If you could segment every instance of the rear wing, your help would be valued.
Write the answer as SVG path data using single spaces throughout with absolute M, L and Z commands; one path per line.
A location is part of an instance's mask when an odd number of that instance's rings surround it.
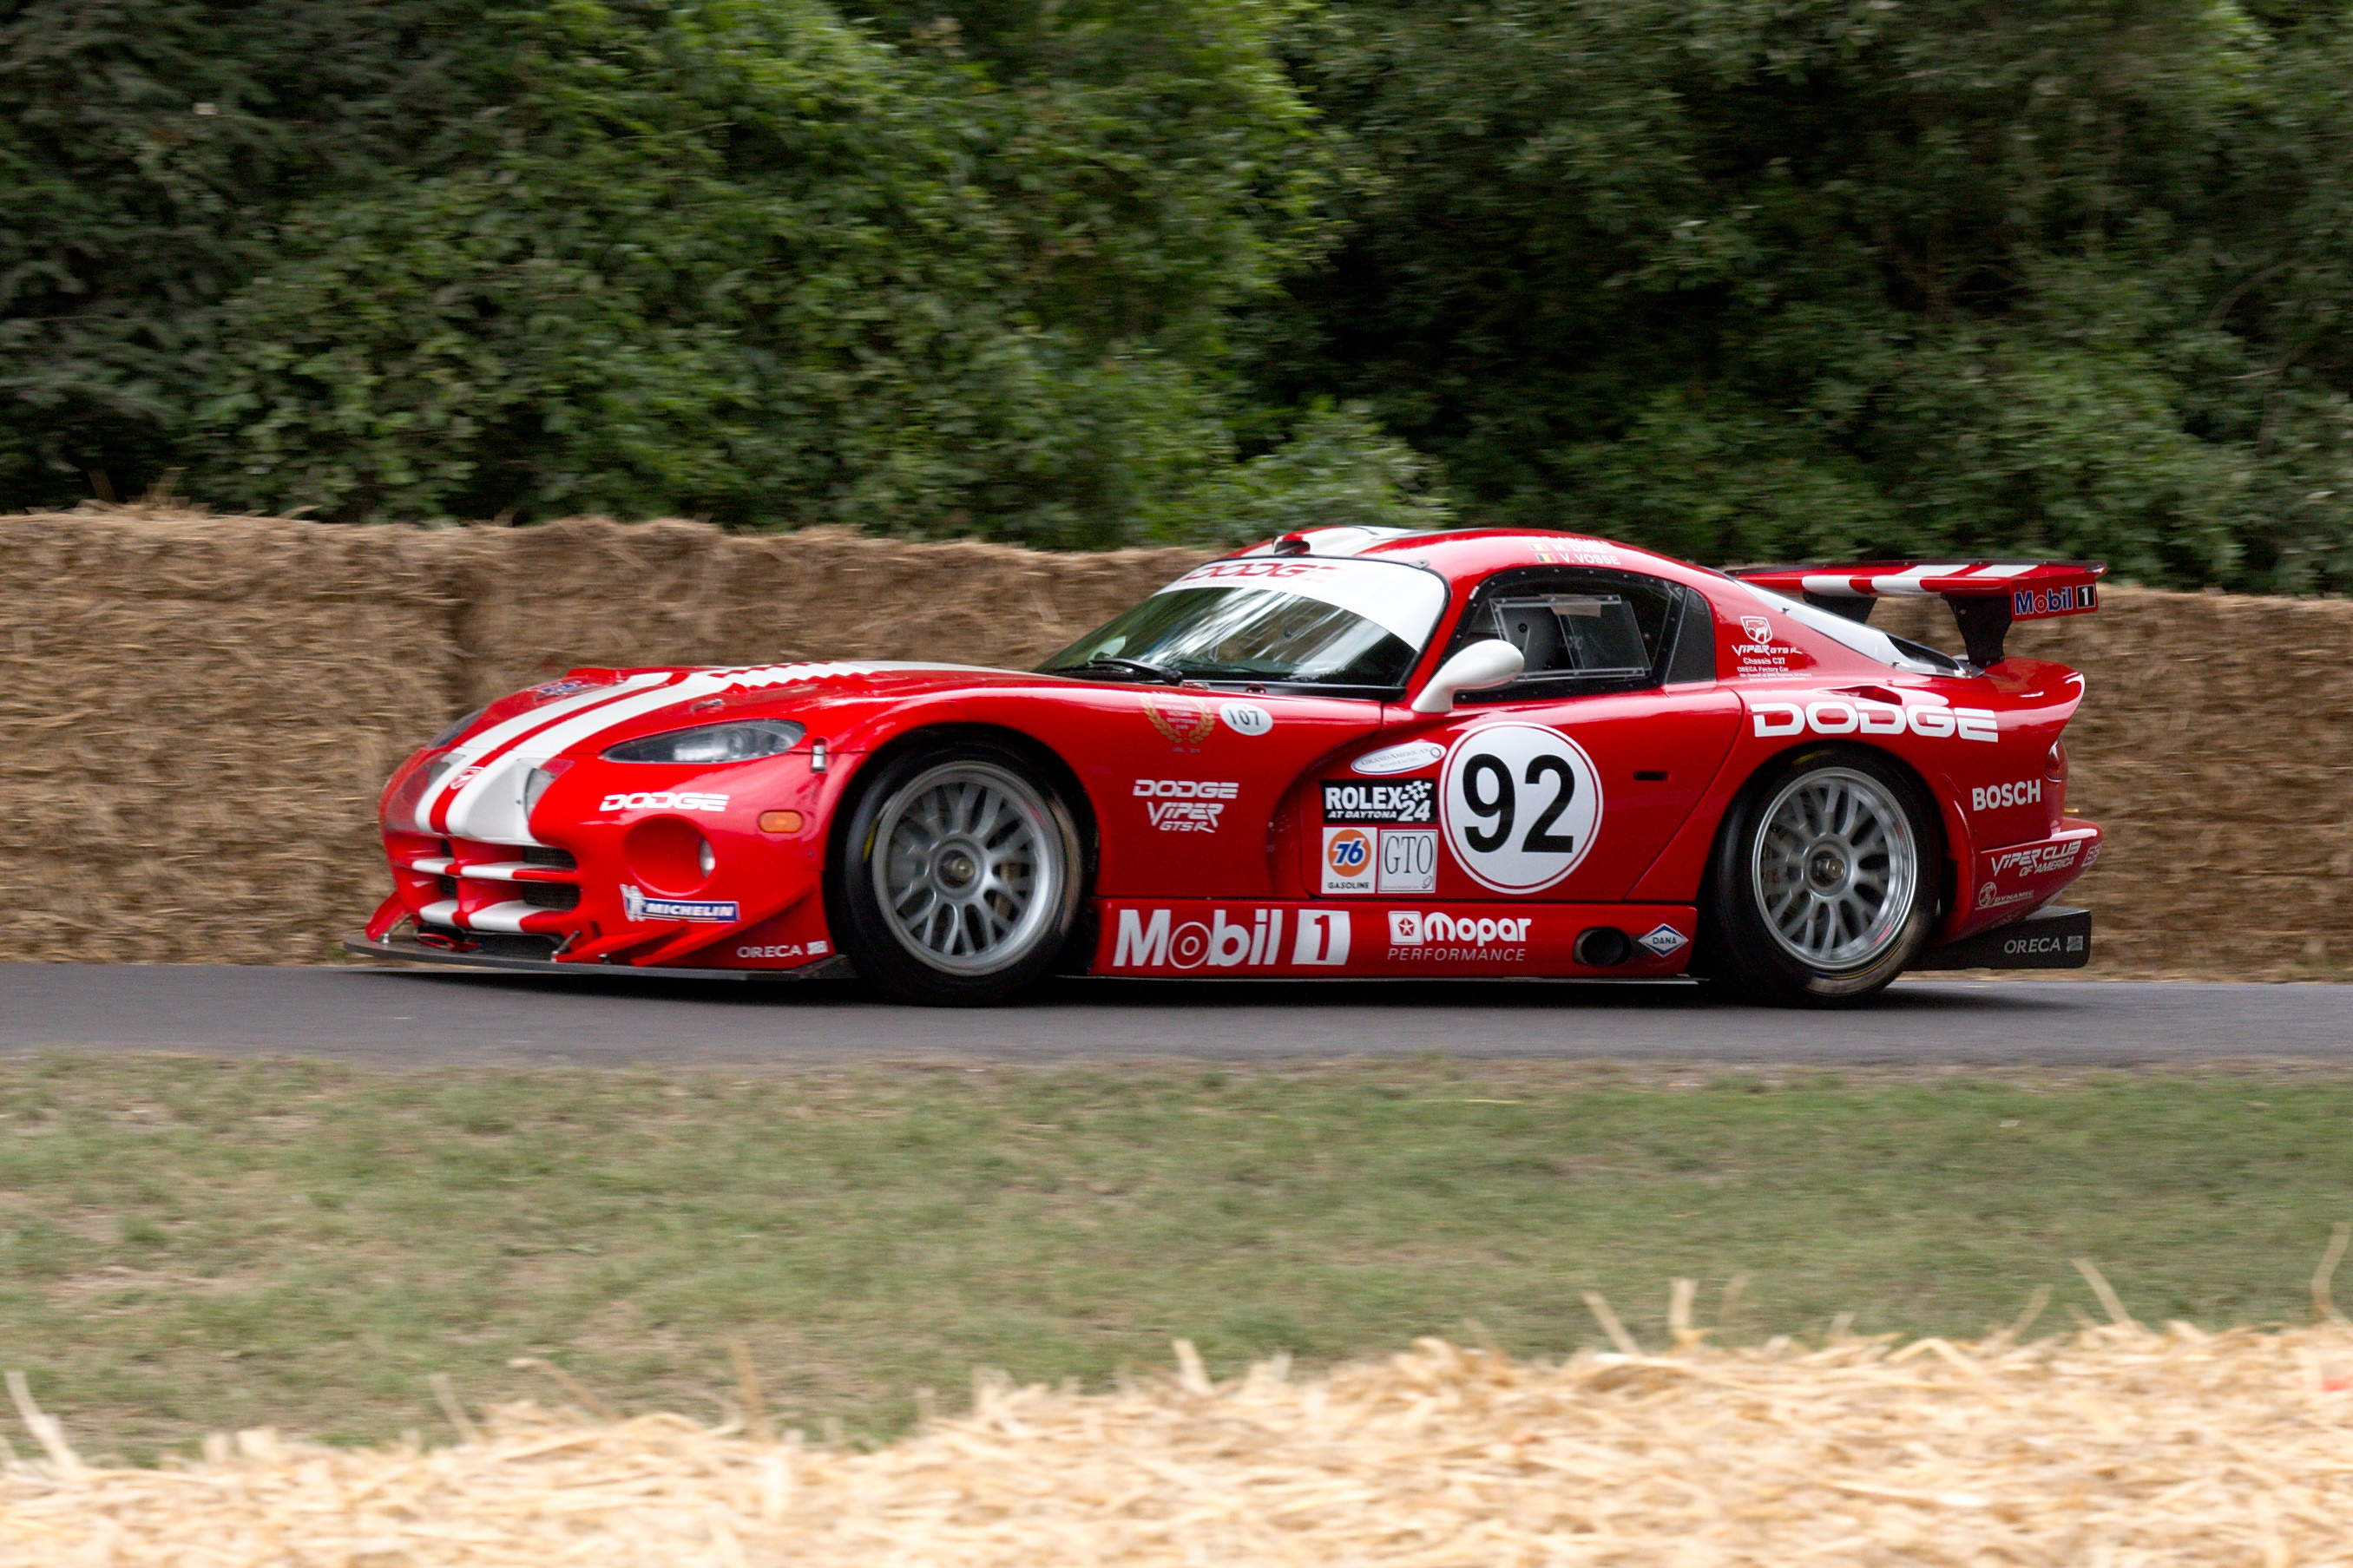
M 1882 596 L 1943 596 L 1952 610 L 1970 662 L 1983 668 L 2001 661 L 2006 635 L 2012 622 L 2087 613 L 2097 608 L 2098 582 L 2107 568 L 2102 563 L 2084 562 L 1984 561 L 1952 563 L 1899 561 L 1834 564 L 1731 567 L 1729 574 L 1756 586 L 1793 597 L 1859 622 L 1866 621 Z

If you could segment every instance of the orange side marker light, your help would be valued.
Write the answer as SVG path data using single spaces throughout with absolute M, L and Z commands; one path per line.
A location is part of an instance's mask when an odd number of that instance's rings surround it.
M 761 813 L 756 823 L 762 831 L 774 834 L 795 834 L 802 829 L 805 820 L 803 814 L 791 810 L 778 810 Z

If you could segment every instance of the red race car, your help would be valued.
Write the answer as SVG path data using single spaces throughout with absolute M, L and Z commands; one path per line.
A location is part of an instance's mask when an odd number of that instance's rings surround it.
M 1151 977 L 1700 976 L 1750 1000 L 1823 1004 L 1867 996 L 1909 967 L 2075 967 L 2089 958 L 2089 914 L 2051 903 L 2098 855 L 2100 829 L 2066 815 L 2063 729 L 2084 695 L 2075 670 L 2002 654 L 2011 621 L 2094 610 L 2102 566 L 2078 563 L 1884 563 L 1715 572 L 1597 539 L 1532 531 L 1300 532 L 1198 568 L 1029 672 L 943 664 L 821 662 L 733 668 L 578 669 L 464 718 L 398 768 L 380 811 L 396 889 L 350 949 L 375 956 L 531 969 L 749 978 L 851 973 L 886 998 L 932 1004 L 997 1003 L 1056 972 Z M 1957 614 L 1967 661 L 1869 627 L 1879 596 L 1941 595 Z

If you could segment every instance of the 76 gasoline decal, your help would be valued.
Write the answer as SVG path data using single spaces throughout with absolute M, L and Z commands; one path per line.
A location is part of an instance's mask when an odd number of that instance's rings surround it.
M 1527 723 L 1497 723 L 1468 731 L 1448 751 L 1442 779 L 1442 816 L 1448 842 L 1458 862 L 1479 884 L 1501 891 L 1521 893 L 1541 890 L 1566 877 L 1588 854 L 1601 817 L 1602 803 L 1598 773 L 1584 749 L 1556 729 Z

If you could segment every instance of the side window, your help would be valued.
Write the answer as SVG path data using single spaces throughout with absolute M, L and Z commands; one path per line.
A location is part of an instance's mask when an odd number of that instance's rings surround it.
M 1672 679 L 1712 679 L 1715 660 L 1712 618 L 1701 596 L 1674 584 L 1627 572 L 1539 567 L 1501 572 L 1476 589 L 1447 651 L 1486 638 L 1503 638 L 1522 651 L 1525 674 L 1505 687 L 1461 696 L 1463 703 L 1525 700 L 1530 697 L 1643 689 Z

